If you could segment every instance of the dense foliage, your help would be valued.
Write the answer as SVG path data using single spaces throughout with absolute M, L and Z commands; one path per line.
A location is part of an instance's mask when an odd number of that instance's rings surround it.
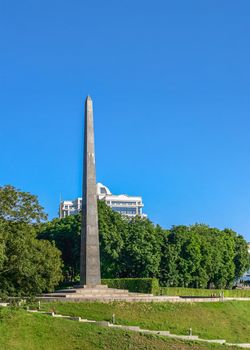
M 156 226 L 147 219 L 136 217 L 130 220 L 111 210 L 103 201 L 98 201 L 100 244 L 102 277 L 108 279 L 116 279 L 108 284 L 115 283 L 126 289 L 153 288 L 150 282 L 152 278 L 158 278 L 162 286 L 170 287 L 217 288 L 231 288 L 235 280 L 242 276 L 249 266 L 249 257 L 247 249 L 247 244 L 243 237 L 228 229 L 221 230 L 198 224 L 191 226 L 174 226 L 169 230 L 164 230 L 158 225 Z M 80 234 L 81 228 L 80 215 L 70 216 L 64 219 L 55 219 L 49 222 L 45 222 L 46 216 L 36 197 L 29 193 L 20 191 L 11 186 L 0 187 L 0 295 L 30 295 L 52 290 L 62 279 L 62 268 L 64 282 L 74 282 L 79 278 L 80 244 Z
M 21 222 L 30 223 L 32 222 L 37 223 L 44 220 L 48 217 L 44 212 L 43 207 L 39 203 L 36 196 L 33 195 L 28 192 L 23 192 L 10 185 L 5 185 L 7 186 L 0 187 L 0 220 L 6 222 Z
M 249 256 L 247 250 L 247 244 L 243 237 L 228 229 L 221 230 L 204 225 L 197 224 L 192 226 L 175 226 L 168 230 L 162 229 L 159 225 L 155 226 L 147 219 L 136 217 L 130 221 L 112 210 L 102 200 L 98 204 L 102 278 L 140 278 L 155 277 L 159 279 L 162 286 L 173 286 L 201 288 L 231 288 L 235 280 L 241 276 L 249 268 Z M 56 219 L 42 225 L 40 238 L 54 241 L 57 247 L 61 250 L 64 263 L 64 277 L 66 281 L 76 280 L 79 274 L 80 216 L 76 215 L 61 219 Z
M 106 285 L 110 288 L 115 288 L 128 290 L 131 292 L 145 293 L 156 294 L 160 294 L 159 283 L 158 279 L 154 278 L 119 278 L 115 279 L 102 279 L 102 284 Z
M 60 256 L 61 254 L 54 244 L 48 241 L 42 241 L 37 239 L 37 235 L 39 227 L 39 222 L 43 221 L 46 217 L 41 206 L 39 204 L 37 198 L 29 193 L 19 191 L 11 186 L 0 187 L 0 295 L 28 295 L 40 293 L 47 290 L 52 290 L 58 283 L 62 277 L 61 270 L 62 262 Z
M 167 239 L 167 244 L 163 245 L 164 254 L 162 256 L 160 272 L 160 278 L 162 285 L 171 286 L 211 288 L 231 288 L 235 280 L 242 276 L 249 266 L 249 257 L 247 249 L 247 243 L 242 236 L 238 235 L 233 231 L 228 229 L 222 230 L 211 228 L 205 225 L 195 225 L 190 227 L 182 226 L 175 226 L 169 231 Z
M 173 296 L 182 296 L 209 297 L 220 297 L 243 298 L 250 298 L 250 290 L 248 289 L 204 289 L 196 288 L 174 287 L 158 287 L 158 292 L 156 288 L 156 294 L 160 295 Z
M 48 240 L 55 243 L 57 248 L 61 251 L 63 262 L 63 268 L 64 280 L 71 282 L 76 280 L 79 275 L 80 249 L 80 234 L 81 230 L 80 215 L 70 216 L 64 219 L 55 219 L 42 225 L 39 234 L 39 238 L 44 240 Z

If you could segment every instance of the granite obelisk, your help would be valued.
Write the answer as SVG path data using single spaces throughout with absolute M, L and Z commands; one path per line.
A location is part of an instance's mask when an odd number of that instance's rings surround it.
M 84 137 L 84 148 L 83 171 L 83 185 L 82 208 L 82 229 L 81 233 L 80 262 L 80 282 L 81 286 L 96 286 L 101 284 L 100 267 L 99 235 L 98 224 L 97 198 L 96 183 L 95 153 L 94 140 L 93 111 L 93 106 L 91 98 L 88 96 L 85 102 L 85 114 Z
M 135 300 L 142 301 L 151 301 L 152 295 L 146 294 L 131 293 L 127 290 L 123 289 L 108 288 L 108 285 L 101 285 L 100 264 L 99 231 L 98 226 L 97 195 L 96 182 L 95 151 L 94 142 L 93 111 L 92 99 L 88 96 L 85 101 L 84 140 L 83 179 L 82 214 L 82 225 L 80 251 L 80 284 L 73 287 L 75 288 L 57 290 L 53 293 L 43 294 L 42 300 L 52 301 L 57 300 L 85 301 L 90 300 L 105 301 L 110 300 L 111 301 L 116 300 L 131 301 Z

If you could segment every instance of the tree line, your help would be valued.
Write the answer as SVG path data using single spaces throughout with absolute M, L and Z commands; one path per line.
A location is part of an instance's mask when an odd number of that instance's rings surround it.
M 173 226 L 170 230 L 166 230 L 144 218 L 136 217 L 130 220 L 113 211 L 102 201 L 98 201 L 98 208 L 101 263 L 102 278 L 154 277 L 158 278 L 162 286 L 175 286 L 201 288 L 231 288 L 236 280 L 242 276 L 249 266 L 249 257 L 247 247 L 247 243 L 243 237 L 230 229 L 221 230 L 200 224 L 189 226 Z M 80 214 L 62 219 L 56 219 L 44 224 L 39 235 L 39 239 L 44 239 L 54 242 L 62 254 L 62 258 L 64 262 L 63 273 L 66 281 L 75 281 L 79 276 L 79 259 L 80 233 L 81 227 Z
M 136 217 L 130 220 L 113 211 L 102 201 L 98 201 L 98 208 L 102 278 L 157 277 L 162 286 L 175 286 L 207 288 L 231 288 L 235 280 L 239 278 L 249 267 L 249 257 L 247 249 L 247 243 L 243 237 L 230 229 L 221 230 L 204 225 L 198 224 L 190 226 L 174 226 L 168 230 L 154 224 L 147 219 Z M 47 291 L 52 291 L 61 281 L 68 282 L 76 282 L 79 278 L 80 244 L 80 234 L 81 230 L 80 215 L 70 216 L 66 218 L 47 221 L 47 217 L 36 196 L 16 189 L 12 186 L 2 186 L 0 190 L 0 296 L 7 295 L 24 295 L 37 294 Z

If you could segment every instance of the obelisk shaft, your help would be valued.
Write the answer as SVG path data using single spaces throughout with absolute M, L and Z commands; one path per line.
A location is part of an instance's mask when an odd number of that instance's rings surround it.
M 96 185 L 95 153 L 94 144 L 93 110 L 92 99 L 88 96 L 85 102 L 85 115 L 84 138 L 84 150 L 83 173 L 83 185 L 82 208 L 82 222 L 80 260 L 80 281 L 81 285 L 88 285 L 93 286 L 101 284 L 100 267 L 99 237 L 98 224 L 97 198 Z

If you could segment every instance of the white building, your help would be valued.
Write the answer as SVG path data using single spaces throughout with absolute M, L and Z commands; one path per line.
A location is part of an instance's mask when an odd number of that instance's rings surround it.
M 64 218 L 70 215 L 72 215 L 76 214 L 80 211 L 81 207 L 82 198 L 78 198 L 74 200 L 68 200 L 62 201 L 60 202 L 59 211 L 59 216 L 60 218 Z
M 142 197 L 138 196 L 129 196 L 124 194 L 118 195 L 113 195 L 108 188 L 100 183 L 97 183 L 97 198 L 100 200 L 104 200 L 108 206 L 112 207 L 112 210 L 116 211 L 125 216 L 131 218 L 137 215 L 143 217 L 147 217 L 147 215 L 143 214 L 142 210 L 144 205 L 142 201 Z M 60 203 L 59 213 L 59 217 L 63 218 L 70 215 L 73 215 L 79 212 L 81 208 L 82 198 L 78 198 L 72 201 L 67 200 Z
M 250 270 L 249 270 L 243 275 L 242 279 L 243 281 L 247 281 L 250 282 Z M 250 241 L 248 244 L 248 252 L 250 256 Z

